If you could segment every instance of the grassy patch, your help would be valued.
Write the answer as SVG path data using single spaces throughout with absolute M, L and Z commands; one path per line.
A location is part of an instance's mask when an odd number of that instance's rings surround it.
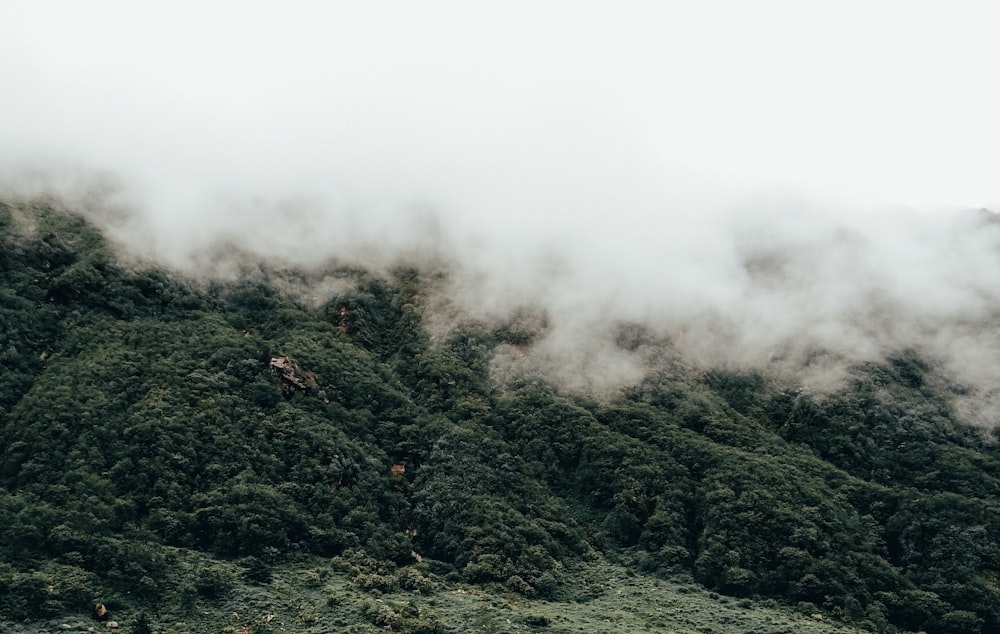
M 236 564 L 205 560 L 191 553 L 178 557 L 179 570 L 211 571 L 202 575 L 223 579 L 226 587 L 219 593 L 193 591 L 184 583 L 173 584 L 157 605 L 121 596 L 113 606 L 111 616 L 125 632 L 131 632 L 144 613 L 153 632 L 164 634 L 252 634 L 298 632 L 311 634 L 397 632 L 420 634 L 460 632 L 640 633 L 667 632 L 699 634 L 759 633 L 841 633 L 858 631 L 830 620 L 766 602 L 722 596 L 682 579 L 666 580 L 635 573 L 628 568 L 601 560 L 586 562 L 573 572 L 575 595 L 561 600 L 531 599 L 511 592 L 502 585 L 481 586 L 450 582 L 425 570 L 412 570 L 426 580 L 415 589 L 404 589 L 396 583 L 389 592 L 367 584 L 364 575 L 353 574 L 339 562 L 316 558 L 301 563 L 274 567 L 269 583 L 252 583 L 241 578 Z M 47 620 L 0 624 L 0 630 L 29 633 L 100 631 L 100 625 L 86 614 L 67 614 Z

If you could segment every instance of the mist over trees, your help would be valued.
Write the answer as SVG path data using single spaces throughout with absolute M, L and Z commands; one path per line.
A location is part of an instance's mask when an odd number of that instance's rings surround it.
M 238 563 L 246 579 L 267 583 L 271 566 L 308 557 L 341 558 L 365 588 L 413 587 L 442 578 L 553 600 L 585 601 L 573 572 L 579 563 L 603 557 L 664 578 L 683 576 L 727 596 L 768 599 L 877 631 L 1000 632 L 1000 456 L 992 430 L 968 425 L 955 406 L 967 391 L 915 348 L 898 350 L 883 360 L 852 365 L 836 390 L 807 391 L 757 372 L 683 364 L 667 339 L 636 325 L 617 333 L 618 346 L 644 349 L 650 368 L 642 380 L 608 397 L 563 390 L 538 371 L 491 379 L 497 353 L 531 349 L 545 321 L 513 316 L 504 324 L 470 320 L 431 337 L 431 290 L 444 273 L 405 266 L 378 272 L 340 265 L 309 271 L 251 266 L 231 281 L 199 282 L 150 266 L 123 263 L 89 222 L 39 199 L 0 202 L 0 518 L 0 613 L 17 622 L 88 609 L 99 599 L 152 609 L 176 598 L 216 601 L 236 582 L 210 565 L 190 567 L 182 551 Z M 319 305 L 292 291 L 321 279 L 338 281 Z

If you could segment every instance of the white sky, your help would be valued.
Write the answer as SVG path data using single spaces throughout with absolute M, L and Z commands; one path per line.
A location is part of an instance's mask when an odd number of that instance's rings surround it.
M 6 0 L 0 8 L 0 157 L 15 161 L 26 155 L 75 160 L 91 168 L 175 173 L 200 188 L 301 188 L 309 183 L 328 194 L 331 179 L 354 194 L 370 188 L 397 187 L 400 198 L 426 196 L 464 201 L 463 190 L 471 188 L 567 191 L 582 178 L 637 181 L 652 187 L 661 179 L 703 177 L 736 186 L 789 185 L 870 202 L 983 207 L 1000 201 L 1000 53 L 997 48 L 1000 21 L 996 2 L 582 2 L 67 2 Z M 573 205 L 573 195 L 559 193 L 547 212 L 559 215 L 558 204 Z

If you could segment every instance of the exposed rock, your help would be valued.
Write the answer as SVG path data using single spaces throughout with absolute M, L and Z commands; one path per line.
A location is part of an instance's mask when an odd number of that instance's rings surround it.
M 313 373 L 304 371 L 299 367 L 297 363 L 288 357 L 275 357 L 271 359 L 269 366 L 272 372 L 278 376 L 280 380 L 282 391 L 286 396 L 289 396 L 297 391 L 305 391 L 315 386 L 315 376 Z
M 346 307 L 340 307 L 335 314 L 333 320 L 333 324 L 341 330 L 341 331 L 346 333 L 350 327 L 350 313 Z

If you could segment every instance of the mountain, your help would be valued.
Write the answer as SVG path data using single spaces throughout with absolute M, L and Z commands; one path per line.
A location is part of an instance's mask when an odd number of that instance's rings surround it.
M 965 423 L 959 404 L 967 392 L 914 347 L 849 369 L 846 381 L 825 391 L 807 390 L 761 372 L 690 366 L 672 354 L 670 342 L 634 325 L 620 333 L 619 344 L 656 350 L 644 379 L 614 394 L 583 394 L 561 388 L 539 373 L 491 375 L 498 350 L 529 350 L 543 321 L 516 317 L 498 325 L 469 319 L 431 334 L 435 280 L 448 272 L 410 266 L 377 272 L 333 263 L 321 270 L 292 270 L 247 263 L 232 280 L 197 280 L 120 256 L 90 221 L 43 199 L 10 199 L 0 207 L 0 624 L 14 631 L 85 630 L 97 602 L 131 632 L 400 631 L 648 631 L 715 632 L 852 631 L 1000 632 L 1000 452 L 993 431 Z M 318 300 L 303 291 L 323 281 L 328 292 Z

